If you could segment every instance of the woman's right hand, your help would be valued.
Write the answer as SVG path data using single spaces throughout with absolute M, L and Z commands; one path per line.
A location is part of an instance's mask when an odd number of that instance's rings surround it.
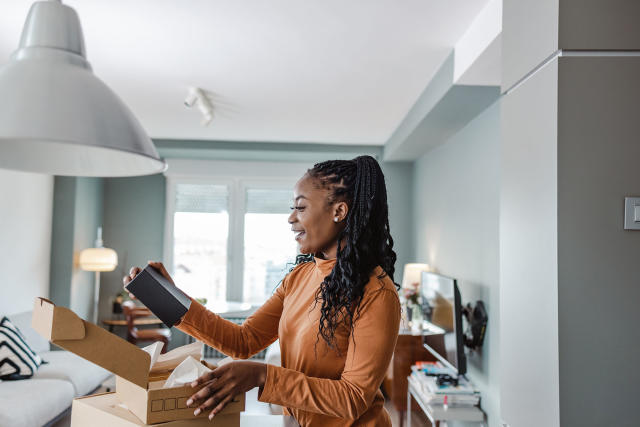
M 175 286 L 175 283 L 162 263 L 153 261 L 148 261 L 148 264 L 156 270 L 171 283 Z M 140 273 L 141 269 L 140 267 L 135 266 L 130 269 L 129 274 L 124 276 L 122 280 L 123 284 L 123 287 L 126 286 Z M 130 298 L 135 299 L 135 296 L 129 291 Z

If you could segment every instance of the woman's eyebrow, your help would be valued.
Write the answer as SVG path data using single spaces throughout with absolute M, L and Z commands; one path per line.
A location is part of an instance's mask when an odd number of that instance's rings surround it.
M 307 199 L 304 195 L 300 195 L 298 196 L 293 200 L 296 201 L 302 198 Z

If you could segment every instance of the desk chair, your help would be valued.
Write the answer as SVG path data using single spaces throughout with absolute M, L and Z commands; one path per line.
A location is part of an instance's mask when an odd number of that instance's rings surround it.
M 151 342 L 160 341 L 164 343 L 161 353 L 165 353 L 167 351 L 169 342 L 171 337 L 171 332 L 169 328 L 139 329 L 133 325 L 136 318 L 145 317 L 152 315 L 151 311 L 148 308 L 136 306 L 133 301 L 127 301 L 122 303 L 123 312 L 127 323 L 127 340 L 136 345 L 138 342 L 151 341 Z

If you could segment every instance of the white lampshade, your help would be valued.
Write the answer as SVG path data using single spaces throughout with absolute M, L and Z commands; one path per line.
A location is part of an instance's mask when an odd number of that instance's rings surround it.
M 117 253 L 113 249 L 101 247 L 103 248 L 90 248 L 82 250 L 79 257 L 79 264 L 81 269 L 87 271 L 101 272 L 112 271 L 116 268 L 118 261 Z
M 402 288 L 407 288 L 416 283 L 420 283 L 420 279 L 421 272 L 430 270 L 428 264 L 422 263 L 409 263 L 405 265 L 403 275 Z
M 73 9 L 55 0 L 33 3 L 24 26 L 18 50 L 13 54 L 9 63 L 0 69 L 0 168 L 67 176 L 129 176 L 159 173 L 166 169 L 166 164 L 159 156 L 152 142 L 137 120 L 123 102 L 101 81 L 94 75 L 86 59 L 83 36 L 78 16 Z

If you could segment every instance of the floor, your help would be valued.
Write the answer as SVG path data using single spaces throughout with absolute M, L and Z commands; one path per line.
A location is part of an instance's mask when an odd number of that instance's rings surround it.
M 414 410 L 412 413 L 412 419 L 411 426 L 406 425 L 406 414 L 405 417 L 405 422 L 402 427 L 430 427 L 431 424 L 424 414 L 423 414 L 418 411 Z M 389 412 L 393 427 L 400 427 L 400 415 L 398 411 L 396 411 L 392 403 L 388 400 L 386 400 L 384 405 L 388 412 Z

